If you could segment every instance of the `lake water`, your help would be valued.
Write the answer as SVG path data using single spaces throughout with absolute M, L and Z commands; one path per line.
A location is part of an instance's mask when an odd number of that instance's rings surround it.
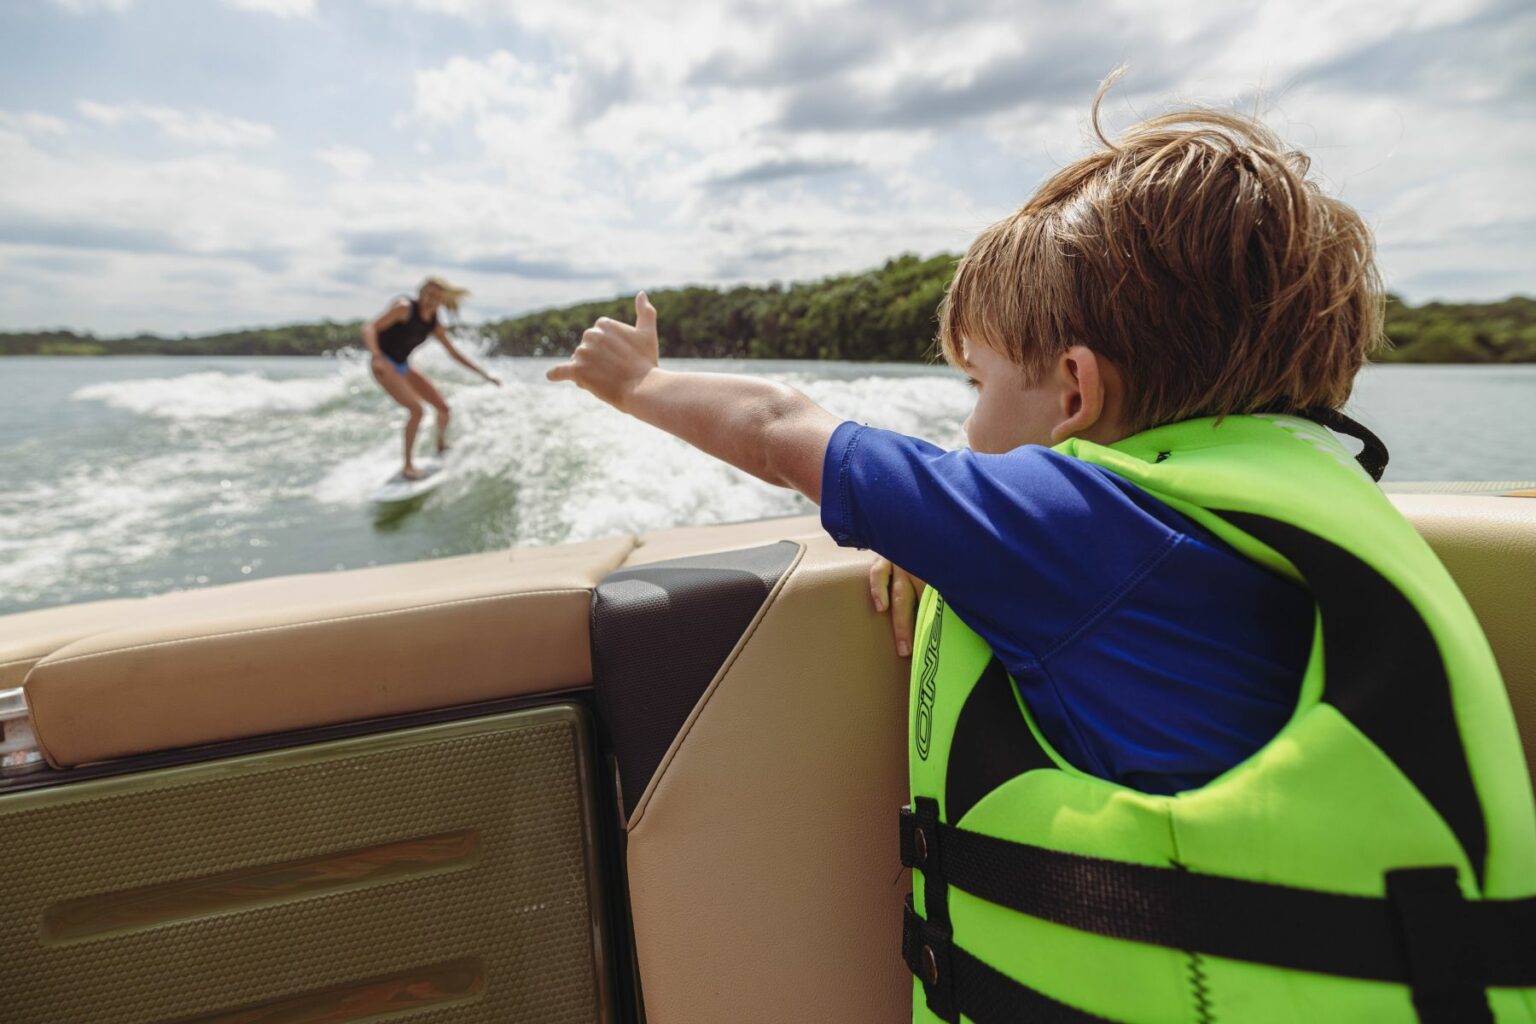
M 91 599 L 132 596 L 288 573 L 367 566 L 520 545 L 557 543 L 693 523 L 712 523 L 812 511 L 805 500 L 717 463 L 665 434 L 623 417 L 572 387 L 544 383 L 547 360 L 489 358 L 505 387 L 486 386 L 431 349 L 417 359 L 454 405 L 454 454 L 444 483 L 416 505 L 380 509 L 369 504 L 370 493 L 395 470 L 403 413 L 381 392 L 357 358 L 0 358 L 0 458 L 9 482 L 0 499 L 0 613 Z M 1528 480 L 1536 478 L 1536 367 L 1391 367 L 1368 369 L 1350 411 L 1384 438 L 1394 455 L 1386 480 Z M 668 365 L 760 374 L 792 383 L 838 415 L 957 446 L 972 396 L 959 377 L 943 367 L 806 362 L 676 361 Z

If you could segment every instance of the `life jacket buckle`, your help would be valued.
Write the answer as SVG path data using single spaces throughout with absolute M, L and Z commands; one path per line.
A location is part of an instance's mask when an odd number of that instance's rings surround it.
M 903 957 L 909 970 L 923 983 L 925 997 L 930 1009 L 944 1021 L 959 1020 L 955 1002 L 952 951 L 952 934 L 950 929 L 918 916 L 909 895 L 905 905 L 903 919 Z
M 940 856 L 937 807 L 935 801 L 920 799 L 915 810 L 909 806 L 901 808 L 900 819 L 900 850 L 902 866 L 923 870 L 925 877 L 936 878 L 942 874 L 939 868 Z

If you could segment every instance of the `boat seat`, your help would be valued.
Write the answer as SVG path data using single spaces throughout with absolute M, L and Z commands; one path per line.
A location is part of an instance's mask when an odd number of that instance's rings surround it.
M 783 534 L 788 522 L 798 534 L 817 529 L 815 516 L 676 529 L 551 547 L 532 547 L 345 571 L 277 577 L 134 599 L 92 602 L 0 616 L 0 690 L 24 685 L 39 743 L 52 766 L 65 767 L 276 732 L 582 687 L 591 680 L 589 633 L 590 592 L 600 579 L 622 565 L 747 546 Z
M 588 620 L 591 588 L 628 556 L 637 541 L 625 536 L 586 543 L 505 551 L 350 571 L 284 577 L 125 601 L 111 601 L 25 613 L 0 619 L 0 687 L 24 684 L 34 730 L 48 762 L 58 768 L 266 734 L 581 687 L 591 680 Z
M 350 571 L 275 578 L 131 600 L 103 601 L 0 617 L 0 689 L 25 684 L 48 755 L 59 766 L 275 730 L 445 705 L 539 688 L 585 685 L 590 676 L 584 620 L 587 592 L 612 569 L 817 533 L 815 516 L 708 527 L 688 527 L 552 548 L 528 548 Z M 1477 611 L 1499 660 L 1531 762 L 1536 763 L 1536 631 L 1529 628 L 1530 609 L 1536 608 L 1536 501 L 1478 495 L 1396 494 L 1391 498 L 1433 545 Z M 255 663 L 252 651 L 271 653 L 274 634 L 291 637 L 325 637 L 327 648 L 357 643 L 366 648 L 375 632 L 391 637 L 397 671 L 415 675 L 432 661 L 438 682 L 409 699 L 393 689 L 367 660 L 313 651 L 307 664 L 288 658 Z M 214 681 L 222 689 L 247 691 L 243 703 L 211 705 L 201 727 L 191 727 L 186 713 L 162 714 L 176 691 L 204 702 Z M 534 639 L 545 645 L 539 669 L 502 671 L 502 664 Z M 516 598 L 523 628 L 510 628 L 488 610 Z M 526 613 L 536 607 L 558 619 L 559 627 L 542 633 Z M 118 704 L 143 711 L 113 719 Z M 440 645 L 454 647 L 453 656 L 442 662 Z M 172 718 L 183 722 L 179 731 L 165 731 Z M 202 655 L 220 659 L 216 666 L 203 665 Z
M 1528 768 L 1536 781 L 1536 627 L 1536 501 L 1530 498 L 1447 494 L 1392 494 L 1391 499 L 1432 546 L 1472 606 L 1496 655 L 1522 738 Z

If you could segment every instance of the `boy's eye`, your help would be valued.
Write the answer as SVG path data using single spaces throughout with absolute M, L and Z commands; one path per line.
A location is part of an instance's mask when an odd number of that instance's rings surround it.
M 973 377 L 966 377 L 966 385 L 973 389 L 979 389 L 981 385 L 980 381 Z

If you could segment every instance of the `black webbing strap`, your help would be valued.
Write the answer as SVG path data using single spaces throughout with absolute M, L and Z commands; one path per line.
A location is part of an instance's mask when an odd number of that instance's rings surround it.
M 1311 407 L 1298 411 L 1294 415 L 1315 422 L 1331 430 L 1354 438 L 1362 442 L 1362 450 L 1355 456 L 1356 460 L 1373 481 L 1380 481 L 1391 457 L 1383 441 L 1368 428 L 1339 411 L 1325 407 Z
M 920 952 L 919 970 L 915 971 L 922 983 L 928 1008 L 942 1020 L 956 1024 L 960 1011 L 956 1004 L 955 981 L 951 951 L 952 928 L 948 908 L 948 886 L 945 881 L 941 852 L 937 844 L 938 804 L 934 798 L 915 798 L 910 816 L 919 826 L 914 830 L 911 850 L 914 863 L 924 870 L 924 939 Z M 905 840 L 902 857 L 906 857 Z
M 1459 934 L 1461 909 L 1466 906 L 1458 887 L 1455 868 L 1445 867 L 1392 872 L 1387 874 L 1387 902 L 1394 908 L 1412 981 L 1412 999 L 1421 1024 L 1495 1024 L 1482 987 L 1470 980 L 1478 976 L 1478 966 L 1470 957 L 1471 951 Z M 1536 950 L 1528 950 L 1528 955 L 1536 960 Z M 1533 941 L 1528 931 L 1526 943 Z
M 956 1011 L 977 1024 L 1117 1024 L 1111 1020 L 1071 1007 L 1001 973 L 949 942 L 947 930 L 935 931 L 915 912 L 909 896 L 904 909 L 902 952 L 907 966 L 927 987 L 936 963 L 935 944 L 943 944 L 948 976 L 935 978 L 953 994 Z M 942 1019 L 957 1021 L 957 1016 Z
M 917 817 L 903 809 L 901 846 L 904 864 L 923 870 L 926 889 L 940 889 L 939 880 L 977 897 L 1035 917 L 1096 934 L 1255 963 L 1345 977 L 1397 982 L 1432 992 L 1449 983 L 1430 962 L 1454 964 L 1455 983 L 1463 988 L 1536 986 L 1536 899 L 1464 901 L 1446 869 L 1411 869 L 1388 872 L 1388 898 L 1360 897 L 1077 855 L 1003 840 Z M 928 868 L 912 854 L 921 844 L 931 850 Z M 1460 948 L 1454 961 L 1441 957 L 1450 944 Z M 935 848 L 943 851 L 941 862 L 931 858 Z

